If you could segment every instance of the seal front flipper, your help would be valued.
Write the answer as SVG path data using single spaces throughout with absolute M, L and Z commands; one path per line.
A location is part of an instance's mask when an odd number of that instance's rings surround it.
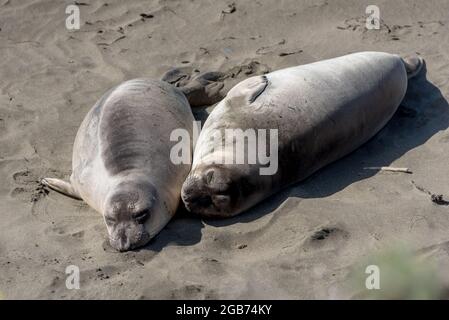
M 79 194 L 73 187 L 71 184 L 65 181 L 59 179 L 53 178 L 43 178 L 41 181 L 42 184 L 56 191 L 73 198 L 80 200 L 82 200 L 81 196 Z
M 227 95 L 227 98 L 230 99 L 238 97 L 244 97 L 248 103 L 252 103 L 264 92 L 268 85 L 268 81 L 267 76 L 263 75 L 261 76 L 257 76 L 249 78 L 243 81 L 239 84 L 232 88 Z

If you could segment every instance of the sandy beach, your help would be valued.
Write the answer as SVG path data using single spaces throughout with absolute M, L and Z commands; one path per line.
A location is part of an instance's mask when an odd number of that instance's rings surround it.
M 0 0 L 0 298 L 13 299 L 347 299 L 359 297 L 357 289 L 349 285 L 355 268 L 366 259 L 397 245 L 406 246 L 416 255 L 434 266 L 441 286 L 449 286 L 449 167 L 449 1 L 440 0 L 356 1 L 293 0 L 271 1 L 154 0 L 150 1 L 86 0 L 77 3 L 80 9 L 80 30 L 67 30 L 65 8 L 74 1 Z M 227 220 L 203 220 L 181 209 L 164 230 L 144 248 L 124 253 L 115 252 L 108 244 L 106 228 L 101 215 L 82 202 L 45 189 L 38 182 L 48 176 L 69 179 L 73 142 L 80 123 L 93 105 L 108 89 L 126 80 L 141 77 L 159 78 L 172 67 L 189 67 L 203 71 L 219 71 L 227 73 L 227 87 L 251 76 L 355 52 L 368 50 L 402 54 L 417 53 L 426 60 L 425 70 L 409 83 L 407 94 L 398 111 L 386 127 L 363 147 L 320 171 L 305 181 L 278 194 L 243 214 Z M 380 30 L 367 30 L 365 8 L 371 4 L 379 6 L 382 21 Z M 67 290 L 65 269 L 71 264 L 80 268 L 80 290 Z M 406 167 L 413 173 L 390 172 L 364 169 L 383 166 Z M 197 116 L 204 116 L 205 110 L 194 110 Z

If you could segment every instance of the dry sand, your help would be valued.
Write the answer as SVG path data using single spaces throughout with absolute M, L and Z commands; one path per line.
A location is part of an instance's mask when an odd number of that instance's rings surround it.
M 69 32 L 65 27 L 65 7 L 74 2 L 0 0 L 0 295 L 8 299 L 37 298 L 95 298 L 104 299 L 129 298 L 352 298 L 356 292 L 345 289 L 352 267 L 374 252 L 392 244 L 402 242 L 437 265 L 442 281 L 448 282 L 449 258 L 449 206 L 433 203 L 425 190 L 449 198 L 449 105 L 449 2 L 444 0 L 374 1 L 380 7 L 383 22 L 381 30 L 365 30 L 365 7 L 373 1 L 344 0 L 338 1 L 236 1 L 235 10 L 229 10 L 230 1 L 171 0 L 137 1 L 87 0 L 81 7 L 81 30 Z M 374 50 L 402 54 L 417 52 L 427 61 L 427 73 L 412 81 L 401 108 L 385 129 L 359 150 L 322 170 L 304 183 L 289 189 L 236 218 L 220 221 L 206 221 L 181 213 L 146 247 L 135 252 L 115 253 L 106 244 L 106 230 L 101 216 L 83 203 L 39 188 L 38 179 L 45 176 L 69 177 L 71 166 L 72 144 L 80 122 L 98 98 L 111 87 L 127 79 L 146 76 L 159 78 L 171 66 L 191 66 L 202 71 L 218 70 L 235 75 L 234 82 L 255 74 L 365 50 Z M 74 264 L 81 269 L 81 289 L 68 291 L 65 286 L 65 267 Z M 376 166 L 409 167 L 414 174 L 372 171 L 362 169 Z M 142 19 L 141 13 L 153 15 Z

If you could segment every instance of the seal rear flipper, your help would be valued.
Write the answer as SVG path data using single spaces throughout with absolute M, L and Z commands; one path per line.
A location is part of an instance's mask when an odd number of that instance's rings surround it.
M 43 178 L 41 181 L 42 184 L 54 190 L 70 197 L 74 198 L 78 200 L 82 200 L 81 196 L 79 194 L 73 187 L 71 184 L 65 181 L 59 179 L 53 178 Z
M 401 57 L 402 60 L 406 69 L 407 74 L 407 78 L 410 79 L 416 76 L 421 70 L 424 64 L 424 62 L 423 58 L 415 54 L 414 55 L 404 56 L 406 57 Z
M 192 79 L 186 86 L 180 88 L 185 95 L 187 99 L 192 107 L 201 106 L 211 105 L 221 100 L 224 96 L 221 91 L 224 87 L 224 83 L 222 81 L 223 74 L 219 72 L 206 72 L 200 74 Z
M 170 70 L 165 73 L 161 80 L 169 83 L 180 89 L 184 94 L 192 108 L 193 107 L 211 105 L 221 100 L 226 95 L 222 92 L 224 87 L 223 81 L 226 76 L 220 72 L 207 72 L 199 73 L 198 70 L 192 72 L 191 67 L 185 67 L 183 68 L 175 68 Z

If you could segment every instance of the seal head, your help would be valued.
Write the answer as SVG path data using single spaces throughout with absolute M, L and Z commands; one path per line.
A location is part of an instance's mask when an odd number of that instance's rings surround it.
M 158 213 L 158 203 L 156 191 L 150 183 L 125 181 L 117 185 L 106 201 L 104 213 L 104 219 L 108 230 L 110 245 L 119 251 L 125 251 L 145 245 L 151 239 L 152 235 L 149 228 L 151 222 Z
M 223 218 L 232 216 L 246 209 L 247 200 L 251 198 L 258 186 L 254 185 L 248 175 L 242 174 L 236 174 L 245 171 L 242 166 L 237 170 L 231 167 L 218 164 L 210 164 L 198 167 L 187 178 L 182 187 L 181 196 L 187 210 L 194 212 L 206 218 Z

